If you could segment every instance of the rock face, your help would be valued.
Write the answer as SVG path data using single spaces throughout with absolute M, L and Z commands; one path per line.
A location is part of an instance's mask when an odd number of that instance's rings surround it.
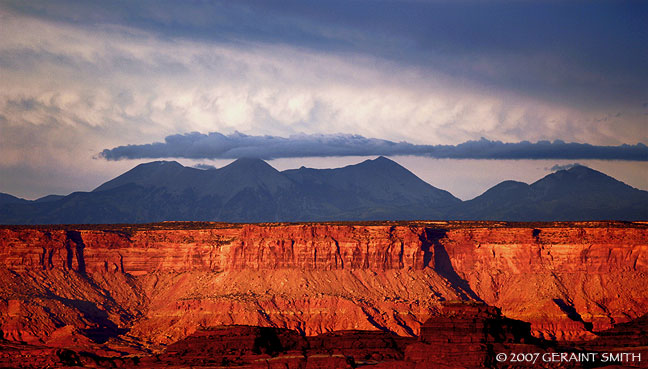
M 596 338 L 596 333 L 648 314 L 648 225 L 641 223 L 508 223 L 414 222 L 407 223 L 239 224 L 203 223 L 165 223 L 131 226 L 49 226 L 0 228 L 0 326 L 4 340 L 93 352 L 105 356 L 162 352 L 167 345 L 184 339 L 203 327 L 241 325 L 290 329 L 308 337 L 343 330 L 380 330 L 406 337 L 425 336 L 425 321 L 443 313 L 442 301 L 454 300 L 482 302 L 500 309 L 505 317 L 530 323 L 529 330 L 535 337 L 551 340 L 586 340 Z
M 373 226 L 368 227 L 329 225 L 317 225 L 249 225 L 193 230 L 140 230 L 132 232 L 125 230 L 84 230 L 42 229 L 36 230 L 0 229 L 4 264 L 8 269 L 18 272 L 59 269 L 73 270 L 81 274 L 112 271 L 138 276 L 159 272 L 225 272 L 249 270 L 272 270 L 289 269 L 323 271 L 336 270 L 367 270 L 380 271 L 396 269 L 424 269 L 429 261 L 423 259 L 427 251 L 422 245 L 430 242 L 421 227 Z
M 196 366 L 218 365 L 245 366 L 252 368 L 264 368 L 280 363 L 290 368 L 351 368 L 360 365 L 400 368 L 428 367 L 433 368 L 454 363 L 454 367 L 480 367 L 494 365 L 493 345 L 503 348 L 502 343 L 519 343 L 525 339 L 532 340 L 528 324 L 503 318 L 497 309 L 480 303 L 457 303 L 442 304 L 439 315 L 429 319 L 422 325 L 420 338 L 400 337 L 392 333 L 381 331 L 340 331 L 304 337 L 292 330 L 277 328 L 266 328 L 246 326 L 226 326 L 199 330 L 188 337 L 169 346 L 163 354 L 154 359 L 146 360 L 144 364 L 165 366 L 182 364 Z
M 508 353 L 512 352 L 529 353 L 544 353 L 556 351 L 554 347 L 548 347 L 552 344 L 532 337 L 529 323 L 503 317 L 499 309 L 482 303 L 456 301 L 442 303 L 441 309 L 437 315 L 431 317 L 422 325 L 418 342 L 408 346 L 405 351 L 405 363 L 409 363 L 411 368 L 452 368 L 459 367 L 463 368 L 494 367 L 501 363 L 496 358 L 496 353 Z M 540 362 L 536 362 L 536 367 L 543 367 Z M 547 367 L 556 367 L 554 364 Z
M 634 301 L 645 301 L 648 288 L 642 281 L 647 279 L 648 264 L 647 231 L 638 229 L 631 231 L 620 228 L 569 228 L 565 227 L 545 228 L 540 227 L 531 229 L 496 229 L 450 230 L 441 243 L 459 277 L 465 281 L 481 300 L 501 308 L 504 315 L 532 323 L 532 329 L 538 336 L 551 339 L 567 340 L 576 338 L 583 329 L 598 331 L 610 328 L 613 323 L 625 321 L 624 314 L 629 314 L 634 318 L 645 313 Z
M 374 364 L 382 362 L 403 361 L 405 346 L 416 339 L 400 337 L 391 333 L 380 331 L 342 331 L 307 337 L 301 336 L 297 331 L 279 328 L 248 326 L 223 326 L 199 330 L 188 337 L 171 345 L 160 355 L 155 358 L 149 358 L 143 361 L 142 365 L 159 366 L 185 365 L 198 366 L 231 366 L 257 368 L 275 367 L 280 368 L 353 368 L 357 364 Z

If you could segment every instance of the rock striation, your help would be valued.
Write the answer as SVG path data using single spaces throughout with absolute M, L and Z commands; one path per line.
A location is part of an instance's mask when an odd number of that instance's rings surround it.
M 429 242 L 421 227 L 374 226 L 366 227 L 321 224 L 323 225 L 249 225 L 193 230 L 140 230 L 133 232 L 125 231 L 42 229 L 35 230 L 13 229 L 0 229 L 0 239 L 2 243 L 2 261 L 8 269 L 18 272 L 35 270 L 68 269 L 82 274 L 96 272 L 120 272 L 135 276 L 158 272 L 183 272 L 196 271 L 221 272 L 225 271 L 293 269 L 304 270 L 352 270 L 357 269 L 381 271 L 392 269 L 424 269 L 428 261 L 424 259 L 426 251 L 421 245 Z
M 452 300 L 484 303 L 500 310 L 504 317 L 528 323 L 529 333 L 540 340 L 577 341 L 597 339 L 597 333 L 648 314 L 648 225 L 642 223 L 589 222 L 579 223 L 418 222 L 384 222 L 378 223 L 232 224 L 214 223 L 163 223 L 144 225 L 83 226 L 2 226 L 0 232 L 0 327 L 6 342 L 67 349 L 107 356 L 157 354 L 206 327 L 229 326 L 255 326 L 291 330 L 302 336 L 319 336 L 345 330 L 380 331 L 404 337 L 425 337 L 428 319 L 446 314 L 443 303 Z M 487 334 L 475 342 L 481 351 L 490 342 Z M 479 314 L 498 315 L 488 310 Z

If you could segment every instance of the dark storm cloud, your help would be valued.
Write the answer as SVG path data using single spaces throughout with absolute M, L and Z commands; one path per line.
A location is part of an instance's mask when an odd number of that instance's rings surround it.
M 288 45 L 325 52 L 369 54 L 404 64 L 428 68 L 486 86 L 523 93 L 527 95 L 578 106 L 629 106 L 636 110 L 648 97 L 648 67 L 648 27 L 648 1 L 634 1 L 388 1 L 217 1 L 187 4 L 173 1 L 103 1 L 74 2 L 56 1 L 6 2 L 12 10 L 59 21 L 91 26 L 99 24 L 120 25 L 147 30 L 168 38 L 181 38 L 228 43 L 255 42 Z
M 412 155 L 439 158 L 474 159 L 591 159 L 648 161 L 648 147 L 640 143 L 636 145 L 600 146 L 577 143 L 566 143 L 558 140 L 551 142 L 547 141 L 510 143 L 482 139 L 478 141 L 470 141 L 456 145 L 418 145 L 406 142 L 397 142 L 354 135 L 297 135 L 286 138 L 274 136 L 252 136 L 236 132 L 230 135 L 215 133 L 203 134 L 195 132 L 187 134 L 167 136 L 164 142 L 139 145 L 129 145 L 103 150 L 99 155 L 108 160 L 156 158 L 227 159 L 245 157 L 268 159 L 302 157 L 363 156 L 386 155 Z
M 358 156 L 376 155 L 423 154 L 427 147 L 403 142 L 398 143 L 390 141 L 363 137 L 358 135 L 301 135 L 291 136 L 287 138 L 274 136 L 254 136 L 242 134 L 237 132 L 228 136 L 218 133 L 201 134 L 195 132 L 187 134 L 167 136 L 164 143 L 160 142 L 150 144 L 121 146 L 111 149 L 107 149 L 101 152 L 101 156 L 109 160 L 144 158 L 161 158 L 168 157 L 202 159 L 253 157 L 266 159 L 296 157 Z

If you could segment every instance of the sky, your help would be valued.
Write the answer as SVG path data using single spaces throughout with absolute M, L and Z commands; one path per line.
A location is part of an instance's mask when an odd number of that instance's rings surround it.
M 140 163 L 158 159 L 177 160 L 186 165 L 224 165 L 239 156 L 261 156 L 279 170 L 304 166 L 322 168 L 352 164 L 382 154 L 395 160 L 431 184 L 466 200 L 507 178 L 531 183 L 561 166 L 582 163 L 641 189 L 648 189 L 648 47 L 648 4 L 643 1 L 534 1 L 530 0 L 332 1 L 14 1 L 0 0 L 0 191 L 33 200 L 44 195 L 88 191 Z

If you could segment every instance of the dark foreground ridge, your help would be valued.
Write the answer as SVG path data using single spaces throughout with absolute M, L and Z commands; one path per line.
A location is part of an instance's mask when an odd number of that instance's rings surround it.
M 529 323 L 503 317 L 499 309 L 480 303 L 454 301 L 443 303 L 438 315 L 430 318 L 423 324 L 419 337 L 402 337 L 386 331 L 361 331 L 357 330 L 337 331 L 307 337 L 294 330 L 283 328 L 237 325 L 202 328 L 187 337 L 168 346 L 162 353 L 155 355 L 131 355 L 119 357 L 105 357 L 87 352 L 16 343 L 0 340 L 0 366 L 8 368 L 79 367 L 106 368 L 225 368 L 258 369 L 275 368 L 298 369 L 350 369 L 359 367 L 389 369 L 438 369 L 487 368 L 590 368 L 598 367 L 619 368 L 646 367 L 644 360 L 648 354 L 645 317 L 601 333 L 601 338 L 580 348 L 564 343 L 547 341 L 531 336 Z
M 448 192 L 431 186 L 397 163 L 384 157 L 337 169 L 318 169 L 302 168 L 280 172 L 260 159 L 240 159 L 220 169 L 202 170 L 183 166 L 176 162 L 161 161 L 142 164 L 88 192 L 78 192 L 65 196 L 49 195 L 33 202 L 0 193 L 0 224 L 75 224 L 98 223 L 145 223 L 165 221 L 272 222 L 405 220 L 438 219 L 457 220 L 541 221 L 648 220 L 648 192 L 633 188 L 600 172 L 581 166 L 553 173 L 532 184 L 510 181 L 500 183 L 474 199 L 463 202 Z

